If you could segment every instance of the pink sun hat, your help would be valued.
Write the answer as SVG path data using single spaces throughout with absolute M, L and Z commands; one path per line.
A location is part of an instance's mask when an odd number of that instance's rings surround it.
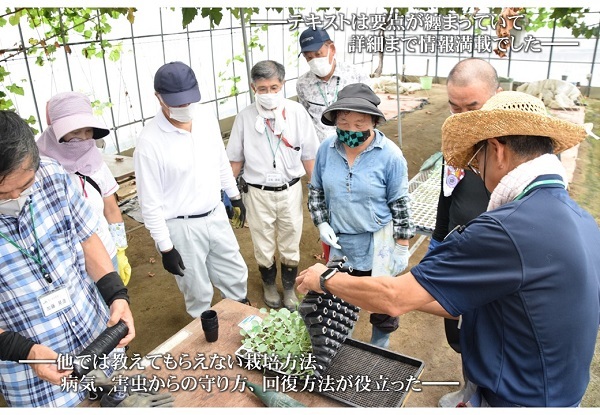
M 94 139 L 102 138 L 108 135 L 109 131 L 102 122 L 93 116 L 93 112 L 90 100 L 86 95 L 76 92 L 64 92 L 55 95 L 48 101 L 46 114 L 47 116 L 47 123 L 52 126 L 56 137 L 59 142 L 69 132 L 83 128 L 92 127 L 94 131 L 93 134 Z

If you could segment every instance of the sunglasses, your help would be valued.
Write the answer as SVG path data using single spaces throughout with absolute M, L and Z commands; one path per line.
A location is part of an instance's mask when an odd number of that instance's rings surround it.
M 479 152 L 485 147 L 487 143 L 488 142 L 484 141 L 481 143 L 479 143 L 475 146 L 479 146 L 478 147 L 471 158 L 468 162 L 467 165 L 471 171 L 472 171 L 479 176 L 481 176 L 481 174 L 478 163 L 476 158 Z

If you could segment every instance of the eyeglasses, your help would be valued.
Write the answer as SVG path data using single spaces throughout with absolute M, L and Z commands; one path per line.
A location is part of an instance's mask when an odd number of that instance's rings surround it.
M 263 86 L 256 88 L 256 93 L 260 94 L 264 94 L 273 93 L 271 94 L 277 93 L 281 90 L 282 86 L 283 85 L 273 85 L 269 86 Z
M 486 141 L 484 141 L 477 149 L 474 153 L 470 160 L 468 161 L 467 165 L 476 175 L 481 176 L 481 172 L 480 172 L 478 163 L 476 158 L 478 154 L 482 149 L 482 148 L 486 147 Z

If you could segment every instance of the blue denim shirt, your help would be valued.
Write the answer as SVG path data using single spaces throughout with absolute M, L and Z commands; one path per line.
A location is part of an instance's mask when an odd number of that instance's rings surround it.
M 373 233 L 385 226 L 392 218 L 392 213 L 388 204 L 408 195 L 408 183 L 407 164 L 401 150 L 379 131 L 375 129 L 375 138 L 371 143 L 354 161 L 351 168 L 348 163 L 343 144 L 338 141 L 336 136 L 328 138 L 320 145 L 317 155 L 310 185 L 316 189 L 322 189 L 329 217 L 329 222 L 339 239 L 338 243 L 342 247 L 341 251 L 331 247 L 330 256 L 346 255 L 349 260 L 348 264 L 359 270 L 368 270 L 372 269 L 373 251 Z

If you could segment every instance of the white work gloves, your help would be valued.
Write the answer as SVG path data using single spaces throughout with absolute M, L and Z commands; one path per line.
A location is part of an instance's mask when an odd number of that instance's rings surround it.
M 391 264 L 392 276 L 396 276 L 406 269 L 408 265 L 410 254 L 408 245 L 401 245 L 396 242 L 391 260 Z
M 331 227 L 327 222 L 323 222 L 318 225 L 318 227 L 320 234 L 320 239 L 326 244 L 337 249 L 341 249 L 341 245 L 337 244 L 338 238 L 335 233 Z

